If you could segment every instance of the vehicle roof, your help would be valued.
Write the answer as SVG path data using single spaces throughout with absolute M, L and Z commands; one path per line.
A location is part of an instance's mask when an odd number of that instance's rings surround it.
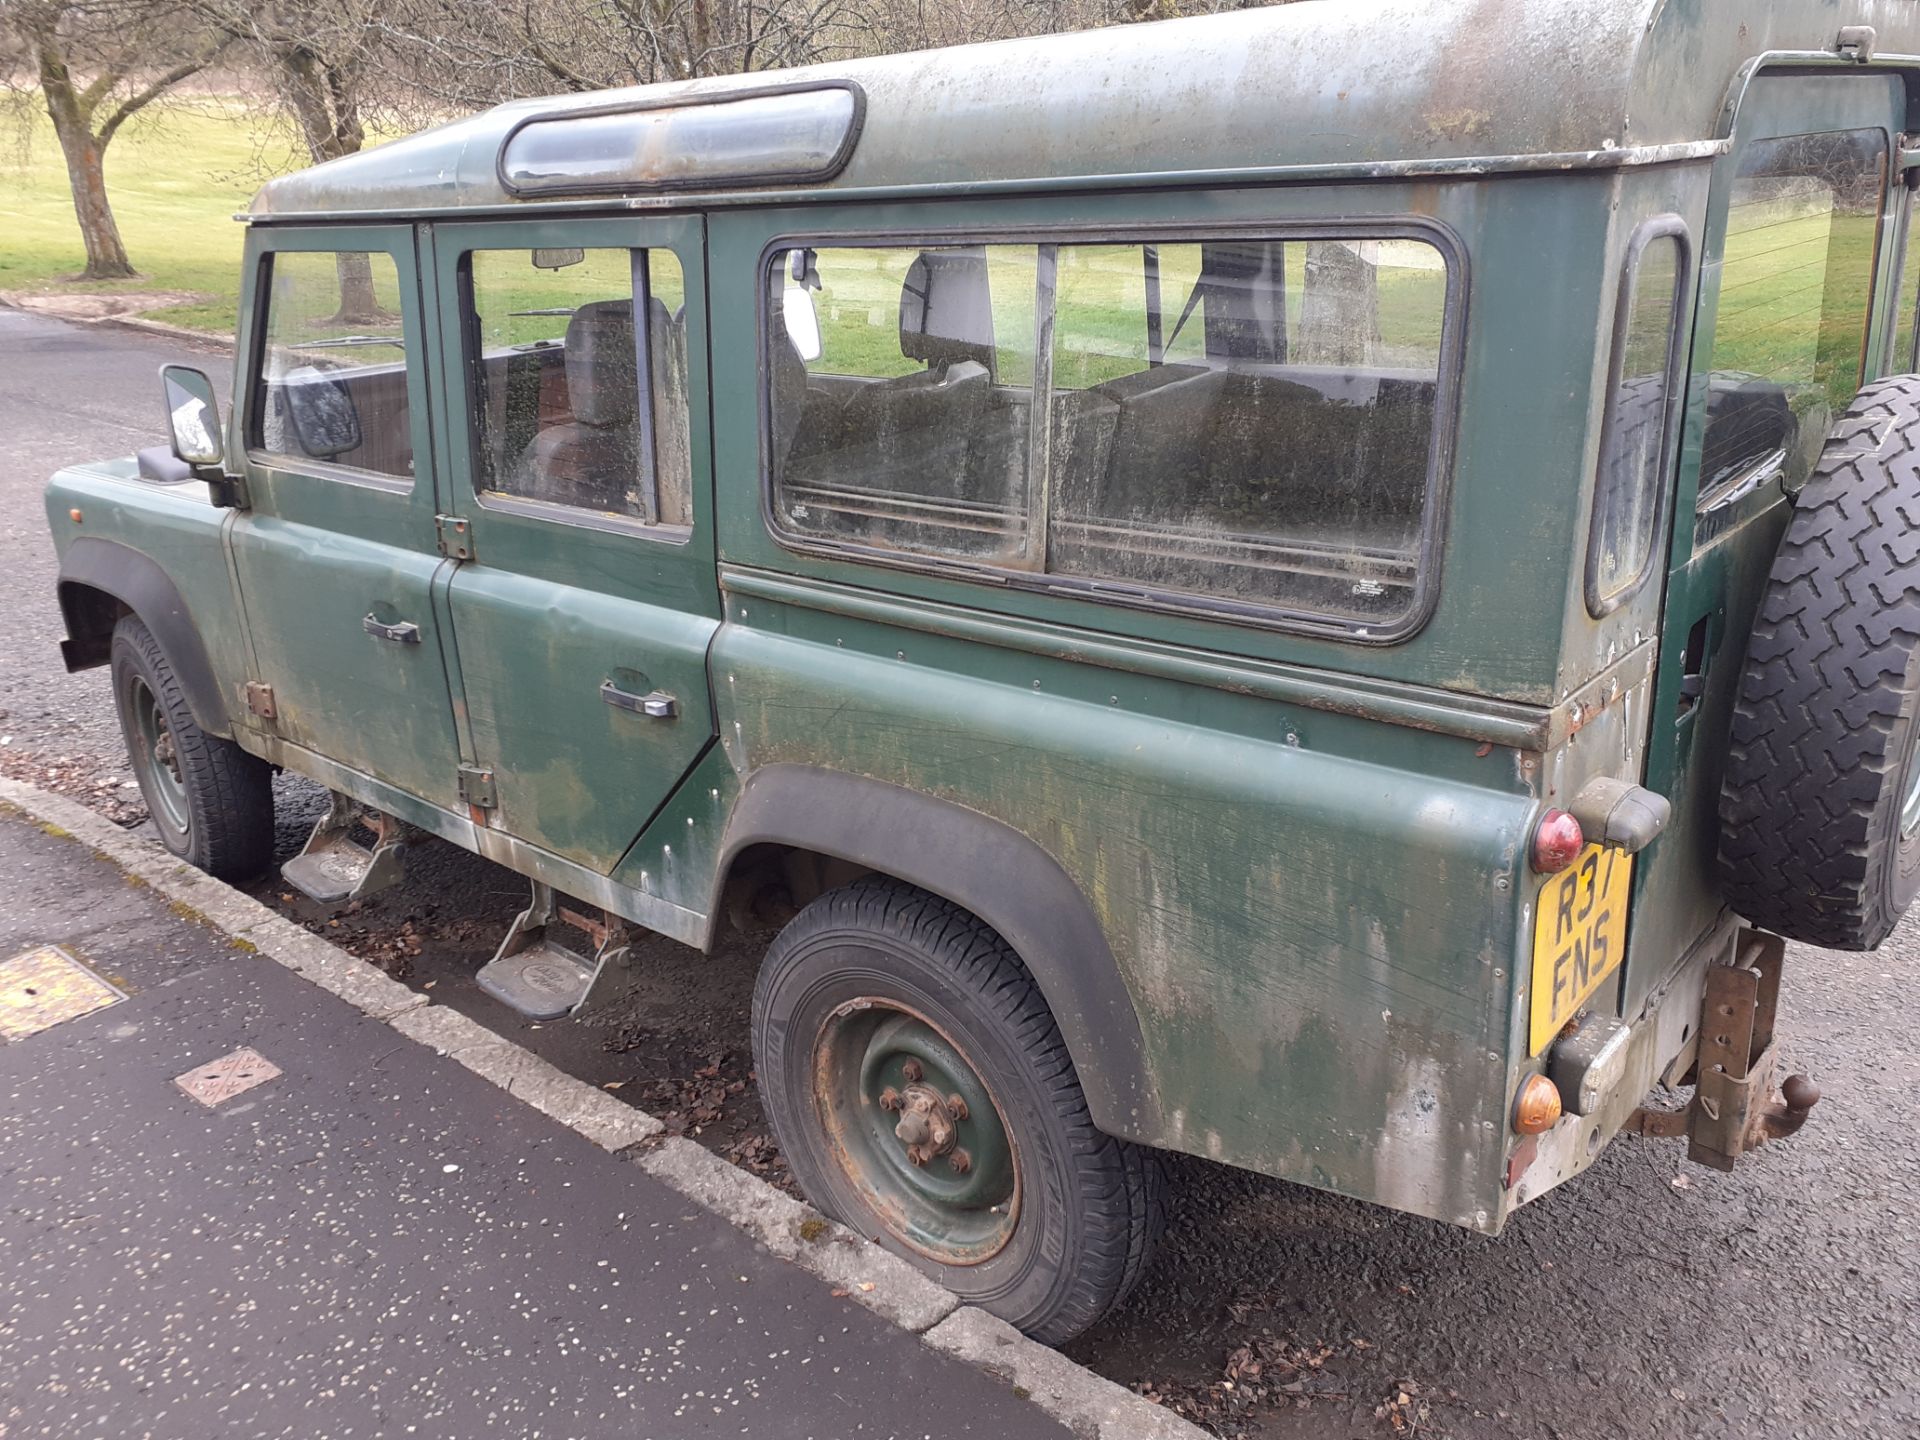
M 1920 7 L 1911 0 L 1305 0 L 1226 14 L 517 102 L 267 183 L 244 218 L 566 208 L 567 204 L 709 204 L 781 194 L 970 190 L 1068 180 L 1090 183 L 1151 173 L 1410 173 L 1614 165 L 1704 153 L 1729 130 L 1729 104 L 1758 57 L 1782 52 L 1833 57 L 1841 26 L 1870 24 L 1877 32 L 1876 59 L 1920 54 Z M 853 79 L 867 96 L 864 127 L 842 172 L 806 187 L 727 187 L 725 194 L 635 191 L 590 202 L 517 199 L 500 184 L 495 161 L 512 126 L 530 116 L 735 94 L 780 83 Z

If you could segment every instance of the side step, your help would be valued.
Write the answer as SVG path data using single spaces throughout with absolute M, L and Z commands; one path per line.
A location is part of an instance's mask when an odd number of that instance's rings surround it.
M 559 905 L 552 887 L 533 881 L 530 906 L 516 918 L 492 960 L 478 970 L 476 978 L 482 990 L 532 1020 L 548 1020 L 583 1011 L 590 997 L 596 1006 L 625 995 L 630 936 L 626 922 L 606 911 L 601 922 Z M 591 959 L 563 943 L 555 934 L 562 925 L 572 926 L 594 939 L 597 948 Z
M 336 906 L 371 895 L 399 883 L 404 873 L 405 826 L 396 818 L 364 807 L 335 791 L 327 808 L 300 854 L 280 867 L 282 880 L 320 905 Z M 363 826 L 373 834 L 372 846 L 355 839 L 355 831 Z

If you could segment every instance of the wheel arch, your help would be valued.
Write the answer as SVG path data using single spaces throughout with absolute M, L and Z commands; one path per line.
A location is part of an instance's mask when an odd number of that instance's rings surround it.
M 801 764 L 772 764 L 750 774 L 727 822 L 708 909 L 710 930 L 726 912 L 723 901 L 738 866 L 758 853 L 801 851 L 910 883 L 961 906 L 993 927 L 1025 962 L 1059 1026 L 1097 1126 L 1116 1137 L 1154 1144 L 1162 1128 L 1139 1019 L 1102 926 L 1082 891 L 1051 854 L 1031 838 L 1001 821 L 946 800 L 862 776 Z
M 150 629 L 171 663 L 199 727 L 210 734 L 231 738 L 230 717 L 205 645 L 179 588 L 152 557 L 122 543 L 84 535 L 66 547 L 57 582 L 57 594 L 67 634 L 60 647 L 69 673 L 108 664 L 113 627 L 122 615 L 133 613 Z

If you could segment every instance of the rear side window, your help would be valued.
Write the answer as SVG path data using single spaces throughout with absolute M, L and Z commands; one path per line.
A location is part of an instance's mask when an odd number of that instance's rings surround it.
M 411 337 L 404 335 L 398 273 L 392 256 L 380 251 L 278 251 L 264 258 L 265 317 L 263 342 L 251 394 L 247 445 L 259 458 L 299 468 L 312 460 L 410 482 L 415 471 L 406 363 Z
M 1364 639 L 1392 638 L 1418 622 L 1442 447 L 1443 375 L 1455 278 L 1444 252 L 1424 237 L 1356 235 L 1145 240 L 1128 243 L 794 249 L 775 253 L 770 274 L 769 457 L 773 522 L 789 540 L 997 568 L 1014 580 L 1109 599 L 1340 630 Z
M 1669 474 L 1674 383 L 1678 360 L 1680 300 L 1686 280 L 1685 229 L 1678 217 L 1664 216 L 1643 224 L 1630 243 L 1618 310 L 1587 563 L 1586 598 L 1589 611 L 1597 617 L 1617 608 L 1640 586 L 1650 569 Z
M 691 523 L 691 474 L 683 272 L 671 251 L 494 249 L 470 252 L 466 258 L 466 323 L 476 488 L 485 500 L 528 500 L 647 524 L 684 528 Z
M 1795 485 L 1808 475 L 1833 416 L 1849 404 L 1861 384 L 1872 295 L 1876 245 L 1888 162 L 1886 133 L 1876 128 L 1767 139 L 1746 146 L 1731 191 L 1712 354 L 1699 493 L 1702 540 L 1716 531 L 1708 516 L 1777 476 Z

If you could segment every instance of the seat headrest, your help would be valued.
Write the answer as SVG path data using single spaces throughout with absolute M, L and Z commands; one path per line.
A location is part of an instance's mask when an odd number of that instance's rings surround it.
M 994 334 L 987 261 L 983 247 L 921 252 L 910 267 L 903 285 L 899 314 L 900 347 L 904 356 L 936 368 L 971 360 L 992 370 L 994 360 Z
M 609 429 L 633 422 L 638 408 L 638 381 L 631 301 L 597 301 L 584 304 L 575 311 L 566 328 L 564 360 L 570 406 L 576 423 Z

